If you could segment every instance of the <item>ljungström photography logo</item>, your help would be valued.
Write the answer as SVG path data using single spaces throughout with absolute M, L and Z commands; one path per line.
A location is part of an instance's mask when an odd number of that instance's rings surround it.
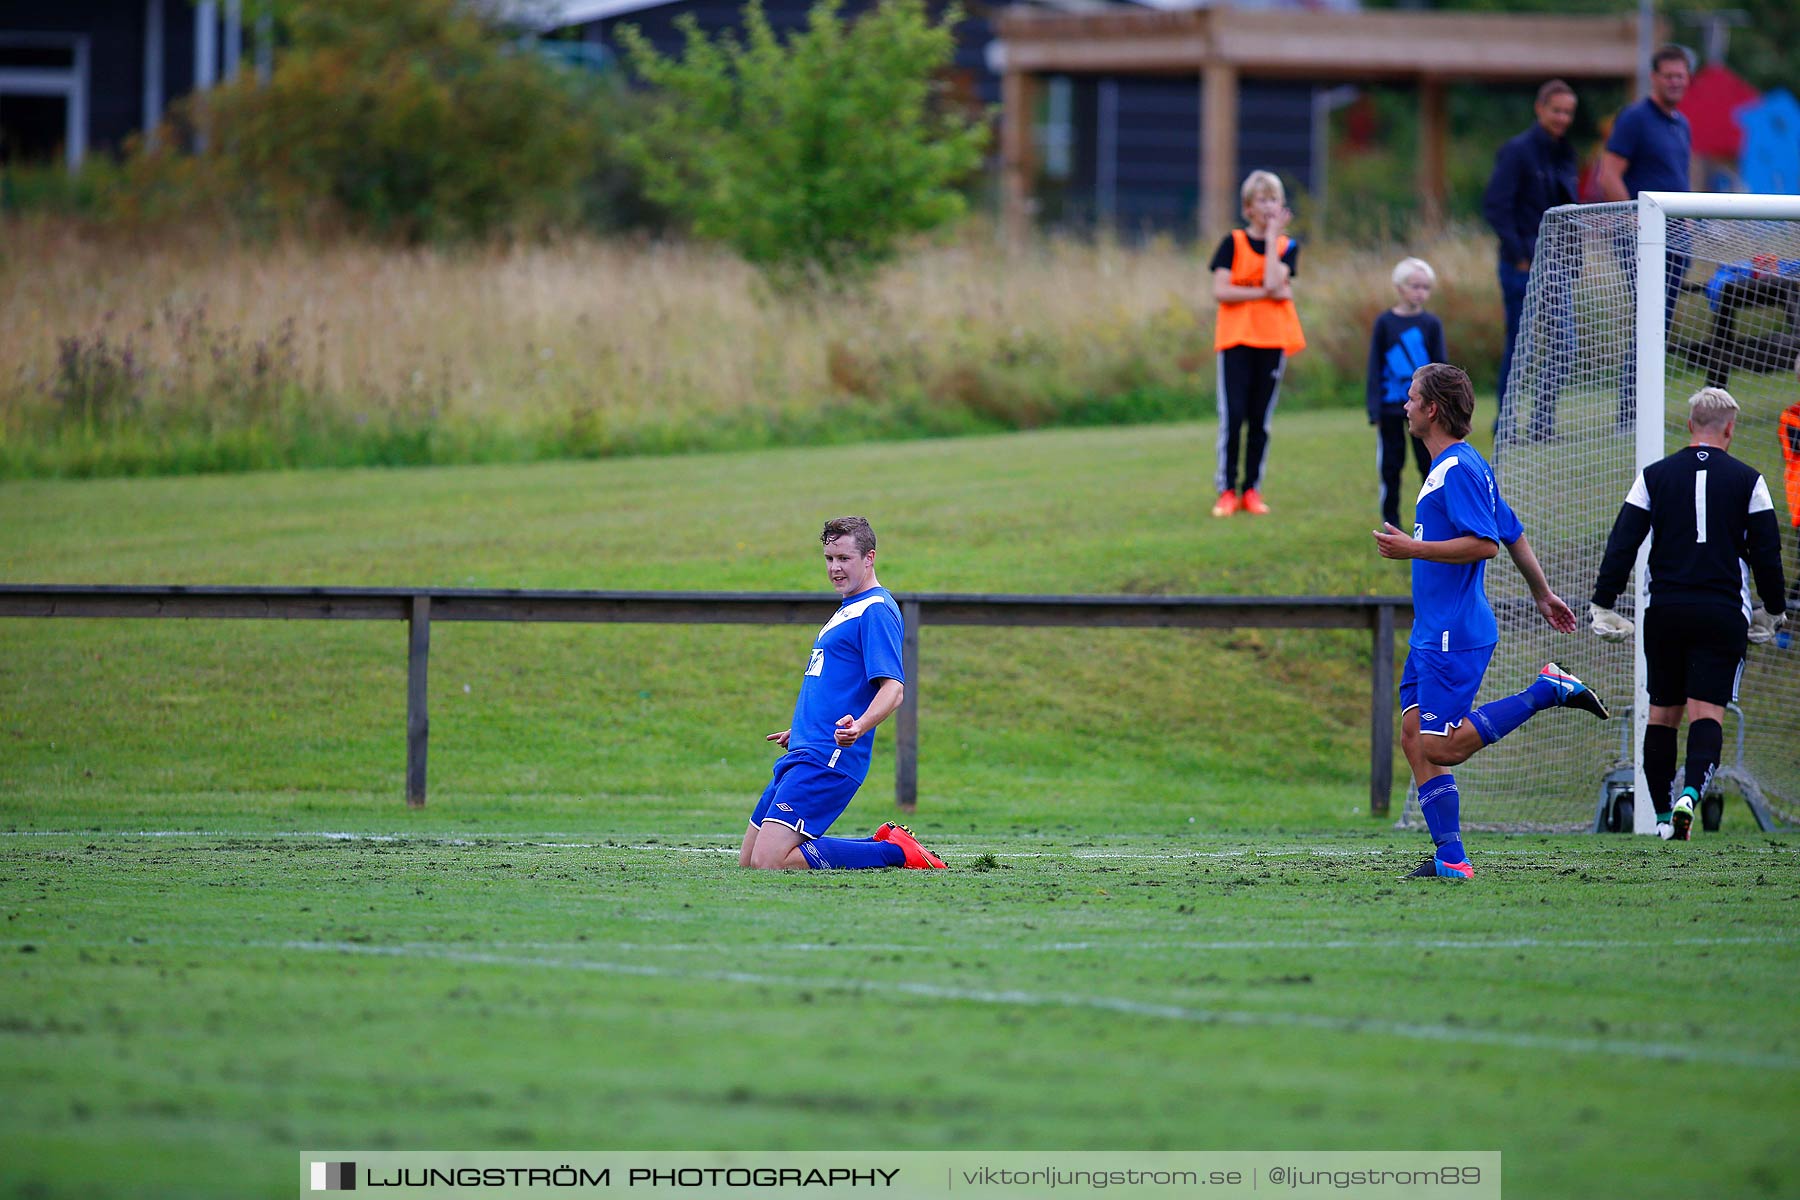
M 323 1191 L 356 1190 L 356 1164 L 352 1162 L 312 1162 L 311 1167 L 311 1191 Z

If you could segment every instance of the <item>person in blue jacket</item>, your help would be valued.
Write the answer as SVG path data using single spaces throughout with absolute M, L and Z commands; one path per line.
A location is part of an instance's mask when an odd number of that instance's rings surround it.
M 1483 213 L 1498 237 L 1498 273 L 1505 313 L 1505 341 L 1498 382 L 1499 402 L 1495 431 L 1500 444 L 1516 440 L 1516 419 L 1507 393 L 1530 274 L 1538 255 L 1538 232 L 1544 213 L 1551 208 L 1577 202 L 1578 160 L 1566 136 L 1576 112 L 1577 97 L 1568 83 L 1555 78 L 1541 85 L 1534 106 L 1535 124 L 1500 147 L 1483 199 Z M 1567 303 L 1567 289 L 1546 289 L 1541 306 L 1547 361 L 1538 374 L 1538 390 L 1529 432 L 1534 440 L 1546 441 L 1554 436 L 1556 396 L 1573 358 L 1573 319 Z
M 1379 427 L 1378 464 L 1381 483 L 1380 508 L 1385 522 L 1400 527 L 1399 505 L 1400 485 L 1409 440 L 1422 479 L 1429 474 L 1431 459 L 1422 441 L 1409 435 L 1405 407 L 1415 370 L 1429 363 L 1446 361 L 1447 356 L 1443 326 L 1437 317 L 1425 309 L 1437 281 L 1433 268 L 1421 258 L 1409 257 L 1398 262 L 1391 276 L 1399 302 L 1379 315 L 1372 330 L 1368 365 L 1366 400 L 1370 424 Z

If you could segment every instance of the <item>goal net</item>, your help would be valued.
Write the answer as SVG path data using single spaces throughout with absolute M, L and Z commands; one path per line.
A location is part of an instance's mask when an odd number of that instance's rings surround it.
M 1652 193 L 1630 203 L 1555 208 L 1543 219 L 1493 454 L 1498 484 L 1522 522 L 1554 590 L 1576 610 L 1581 625 L 1573 636 L 1554 634 L 1538 615 L 1522 579 L 1503 553 L 1488 569 L 1488 590 L 1501 632 L 1479 703 L 1523 688 L 1545 661 L 1555 660 L 1593 686 L 1612 708 L 1613 720 L 1599 723 L 1583 714 L 1546 715 L 1457 768 L 1465 827 L 1516 830 L 1593 830 L 1607 801 L 1625 791 L 1644 797 L 1640 754 L 1646 707 L 1640 643 L 1603 643 L 1588 630 L 1587 609 L 1608 533 L 1638 470 L 1687 443 L 1687 399 L 1704 385 L 1727 387 L 1742 408 L 1730 453 L 1761 471 L 1775 501 L 1787 578 L 1800 571 L 1793 514 L 1784 484 L 1781 414 L 1800 399 L 1794 364 L 1800 349 L 1800 197 Z M 1745 828 L 1751 818 L 1777 825 L 1800 824 L 1800 629 L 1749 650 L 1736 704 L 1724 720 L 1724 755 L 1716 787 L 1733 800 L 1727 827 Z M 1618 611 L 1639 620 L 1645 547 Z M 1652 829 L 1652 805 L 1638 801 L 1632 815 L 1639 832 Z

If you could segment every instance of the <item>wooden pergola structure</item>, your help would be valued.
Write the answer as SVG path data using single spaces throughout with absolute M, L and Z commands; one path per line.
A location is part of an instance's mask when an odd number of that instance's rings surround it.
M 1421 139 L 1418 181 L 1427 220 L 1441 219 L 1446 195 L 1447 85 L 1454 82 L 1535 84 L 1557 76 L 1571 81 L 1618 80 L 1634 86 L 1639 74 L 1639 33 L 1635 16 L 1576 16 L 1396 11 L 1339 12 L 1215 7 L 1183 11 L 1129 10 L 1071 13 L 1012 6 L 998 18 L 998 67 L 1002 75 L 1003 204 L 1007 229 L 1016 236 L 1026 229 L 1035 167 L 1032 126 L 1038 82 L 1047 74 L 1197 75 L 1201 94 L 1200 226 L 1208 234 L 1228 228 L 1236 217 L 1240 77 L 1295 79 L 1319 83 L 1396 82 L 1412 84 L 1418 91 Z M 1522 111 L 1521 128 L 1532 118 Z

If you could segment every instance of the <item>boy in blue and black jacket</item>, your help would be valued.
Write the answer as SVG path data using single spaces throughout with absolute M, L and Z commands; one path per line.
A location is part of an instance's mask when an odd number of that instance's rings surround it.
M 1422 480 L 1430 472 L 1430 457 L 1421 441 L 1408 435 L 1404 409 L 1414 371 L 1428 363 L 1447 361 L 1442 323 L 1424 308 L 1435 285 L 1435 273 L 1427 262 L 1410 256 L 1396 266 L 1391 277 L 1400 301 L 1377 318 L 1372 332 L 1367 377 L 1367 404 L 1370 423 L 1379 427 L 1380 504 L 1383 521 L 1400 528 L 1399 491 L 1405 460 L 1406 441 L 1410 440 Z

